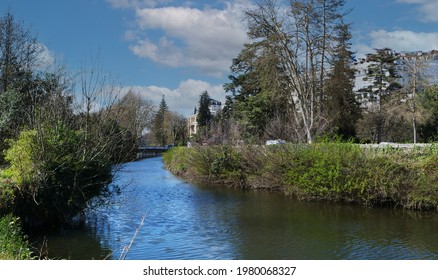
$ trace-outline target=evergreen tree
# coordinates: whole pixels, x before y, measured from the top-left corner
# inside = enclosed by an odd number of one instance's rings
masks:
[[[229,76],[230,82],[224,85],[225,92],[232,93],[227,98],[223,112],[223,116],[227,121],[227,123],[233,122],[243,129],[240,130],[244,139],[250,138],[258,143],[265,135],[267,125],[271,122],[274,117],[280,116],[284,125],[290,125],[287,121],[288,92],[286,90],[286,81],[284,77],[285,70],[281,66],[273,44],[269,39],[260,41],[245,45],[238,57],[234,59],[231,67],[232,75]]]
[[[397,83],[398,74],[396,70],[395,64],[397,57],[394,51],[388,48],[384,48],[380,49],[376,49],[376,53],[368,55],[368,59],[371,63],[368,69],[368,77],[373,80],[373,84],[367,89],[371,97],[371,101],[375,104],[369,113],[371,114],[374,121],[376,140],[379,144],[382,140],[384,120],[385,116],[382,110],[382,106],[386,96],[391,93],[401,88],[400,84]]]
[[[166,103],[164,95],[163,94],[162,100],[160,103],[159,108],[155,116],[154,121],[154,128],[155,138],[158,144],[162,145],[163,146],[167,144],[167,139],[166,120],[166,116],[168,113],[168,107]]]
[[[355,138],[356,136],[356,131],[355,129],[356,123],[360,116],[360,109],[353,90],[354,84],[355,72],[351,67],[353,60],[353,52],[351,52],[351,45],[350,41],[352,37],[350,31],[350,26],[345,24],[339,26],[337,30],[338,36],[338,44],[335,50],[333,70],[328,76],[328,78],[325,83],[325,92],[327,95],[327,103],[330,114],[332,117],[332,124],[335,133],[346,139]]]
[[[211,99],[207,91],[204,91],[200,96],[198,113],[197,118],[198,125],[200,129],[204,129],[208,127],[212,119],[212,115],[209,108]]]

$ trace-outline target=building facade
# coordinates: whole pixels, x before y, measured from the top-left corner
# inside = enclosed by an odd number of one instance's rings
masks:
[[[395,62],[395,69],[399,77],[397,78],[396,82],[403,86],[407,86],[411,81],[413,67],[419,67],[418,71],[420,72],[421,78],[427,81],[427,83],[434,85],[438,84],[438,50],[433,50],[428,52],[419,51],[411,52],[404,52],[398,53],[394,52],[393,55],[397,58]],[[369,74],[369,68],[372,63],[368,57],[360,59],[354,63],[353,68],[355,71],[354,91],[359,102],[360,102],[361,108],[368,109],[375,105],[377,96],[372,93],[378,91],[378,88],[373,88],[375,80]],[[385,83],[384,86],[385,89],[389,84]],[[387,70],[386,75],[389,75],[389,71]]]

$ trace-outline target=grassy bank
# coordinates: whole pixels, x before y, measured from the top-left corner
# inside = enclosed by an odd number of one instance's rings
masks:
[[[189,180],[221,182],[233,187],[279,191],[291,196],[306,200],[323,200],[355,204],[402,207],[410,209],[423,210],[438,209],[438,149],[434,146],[425,148],[403,149],[386,148],[380,149],[365,148],[349,143],[328,142],[308,145],[254,146],[239,147],[219,146],[212,147],[174,148],[163,156],[168,170]]]

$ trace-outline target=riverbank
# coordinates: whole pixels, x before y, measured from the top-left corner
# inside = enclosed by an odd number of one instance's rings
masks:
[[[302,200],[321,200],[370,206],[385,206],[400,207],[416,210],[438,210],[438,150],[436,146],[417,147],[412,149],[399,149],[390,147],[365,149],[352,143],[327,142],[307,145],[245,146],[240,147],[220,146],[209,147],[175,148],[166,153],[163,158],[167,167],[171,172],[191,181],[221,182],[229,186],[247,189],[260,189],[281,192],[288,196],[292,196]]]

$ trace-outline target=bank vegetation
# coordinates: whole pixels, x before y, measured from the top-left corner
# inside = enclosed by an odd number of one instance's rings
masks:
[[[324,141],[309,145],[305,144],[291,144],[267,146],[250,145],[237,147],[226,146],[202,146],[190,148],[175,148],[165,154],[164,158],[167,168],[174,173],[191,181],[204,181],[220,183],[228,187],[232,187],[280,192],[302,200],[317,200],[370,206],[399,207],[415,210],[438,210],[438,150],[436,146],[409,149],[383,148],[368,148],[352,143],[332,142]]]

